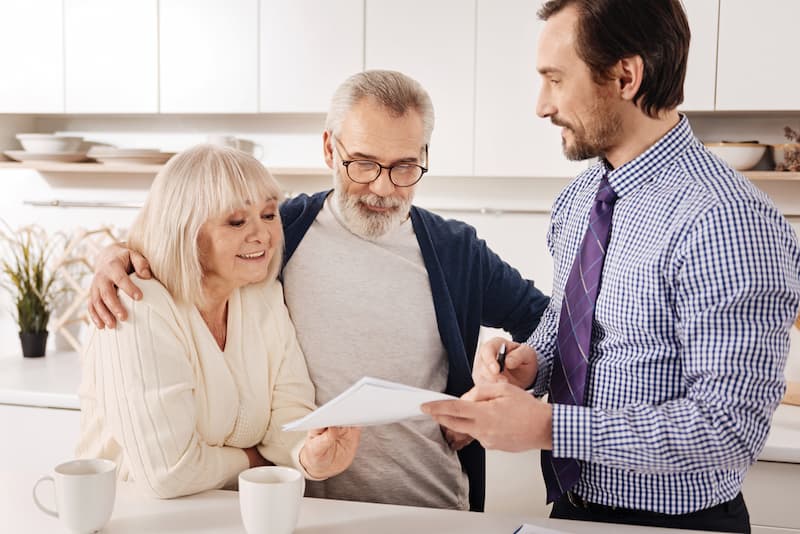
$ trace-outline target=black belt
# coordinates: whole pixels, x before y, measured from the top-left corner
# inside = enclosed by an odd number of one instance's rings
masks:
[[[579,495],[571,491],[567,491],[566,495],[571,505],[576,508],[581,508],[585,510],[604,511],[612,511],[623,510],[615,506],[608,506],[589,502]]]
[[[669,515],[659,512],[636,509],[631,509],[614,506],[604,505],[588,501],[579,495],[571,491],[567,491],[566,496],[573,508],[586,510],[591,512],[632,514],[634,515],[654,517]],[[717,505],[707,510],[713,510],[717,508],[723,508],[727,509],[735,504],[739,496],[729,501]],[[689,512],[690,515],[697,512]]]

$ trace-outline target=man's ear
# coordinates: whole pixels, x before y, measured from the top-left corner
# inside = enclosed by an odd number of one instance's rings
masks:
[[[612,69],[611,74],[616,86],[619,96],[624,100],[632,101],[638,92],[643,80],[644,65],[641,56],[637,55],[621,59]]]
[[[323,148],[324,158],[327,166],[332,169],[334,164],[333,157],[333,137],[330,131],[325,130],[322,137],[323,139]]]

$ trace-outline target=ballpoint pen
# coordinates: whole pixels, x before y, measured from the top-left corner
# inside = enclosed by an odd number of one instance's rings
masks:
[[[506,345],[507,344],[503,343],[500,348],[496,356],[496,360],[499,366],[499,373],[503,373],[505,366],[506,350]]]

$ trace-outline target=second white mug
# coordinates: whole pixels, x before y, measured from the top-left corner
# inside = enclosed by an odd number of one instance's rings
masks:
[[[239,143],[236,137],[231,135],[209,134],[206,139],[209,144],[234,148],[239,148]]]
[[[290,467],[269,466],[253,468],[243,471],[239,476],[239,496],[241,515],[247,534],[290,534],[295,528],[298,518],[300,505],[305,487],[305,480],[300,472]]]
[[[235,148],[255,157],[257,159],[261,160],[265,154],[262,145],[247,139],[240,138],[230,135],[209,134],[206,139],[207,143],[220,146]]]

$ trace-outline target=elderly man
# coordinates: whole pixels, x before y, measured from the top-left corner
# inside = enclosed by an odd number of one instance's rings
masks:
[[[325,403],[365,374],[460,396],[472,387],[471,368],[481,325],[506,329],[519,342],[531,335],[549,301],[533,285],[491,251],[468,224],[443,218],[412,205],[416,186],[427,170],[428,145],[434,123],[433,108],[427,92],[415,81],[396,71],[368,71],[351,76],[334,94],[323,137],[324,160],[333,171],[334,190],[290,199],[280,208],[287,241],[283,277],[285,296],[316,391],[316,403]],[[364,429],[360,449],[350,469],[336,478],[307,484],[310,496],[446,508],[482,510],[484,497],[484,451],[466,436],[444,431],[434,422],[420,420]],[[125,274],[131,259],[138,273],[146,269],[146,261],[117,246],[104,254],[93,285],[90,312],[96,324],[114,326],[112,314],[125,318],[111,281],[135,298],[137,291]]]
[[[474,367],[477,387],[462,399],[431,404],[424,408],[443,424],[476,437],[487,447],[508,450],[539,449],[553,517],[730,532],[750,532],[748,513],[740,490],[744,477],[764,445],[771,417],[784,391],[783,369],[789,346],[789,332],[800,301],[800,252],[795,233],[765,194],[706,150],[693,134],[687,118],[679,114],[689,46],[689,26],[680,0],[549,0],[539,13],[546,22],[538,44],[537,68],[543,80],[537,111],[560,127],[565,154],[572,159],[599,158],[598,162],[568,185],[555,201],[548,240],[555,262],[553,300],[533,337],[509,353],[503,373],[493,358],[499,340],[486,345]],[[549,405],[522,389],[532,386],[536,396],[549,392]]]

